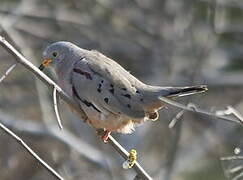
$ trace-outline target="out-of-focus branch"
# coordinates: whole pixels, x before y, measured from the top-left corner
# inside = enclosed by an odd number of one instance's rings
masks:
[[[45,83],[48,87],[52,88],[56,88],[57,91],[61,98],[71,106],[77,113],[82,119],[87,120],[88,118],[84,112],[77,103],[72,100],[59,86],[46,75],[42,72],[35,66],[29,61],[20,53],[9,43],[1,36],[0,37],[0,45],[12,55],[15,57],[16,61],[23,65],[26,68],[30,71],[39,79]],[[111,136],[109,136],[108,140],[109,142],[112,146],[123,158],[127,159],[128,157],[128,152],[124,149],[120,149],[123,147]],[[133,166],[133,168],[141,179],[150,180],[152,179],[138,163],[134,163],[136,164]]]
[[[232,165],[228,166],[230,167],[228,170],[223,166],[226,176],[227,177],[233,176],[233,177],[229,179],[235,180],[239,180],[242,179],[243,175],[243,170],[242,172],[243,166],[241,165],[239,165],[232,167]],[[238,160],[236,161],[241,161],[243,160],[243,156],[229,156],[225,157],[221,157],[220,160],[223,161],[230,161],[230,162],[234,161]]]
[[[227,157],[223,157],[219,159],[223,161],[230,160],[243,160],[243,156],[231,156]]]
[[[5,79],[16,66],[16,64],[12,64],[5,72],[0,78],[0,83]]]
[[[182,120],[182,118],[185,112],[184,108],[183,110],[182,110],[178,113],[177,114],[170,122],[169,124],[169,128],[171,129],[175,126],[178,121]]]
[[[16,131],[24,132],[24,133],[38,136],[49,137],[59,141],[64,144],[73,149],[78,153],[84,157],[88,161],[94,164],[95,166],[105,168],[106,165],[104,161],[101,153],[93,147],[83,142],[77,137],[68,131],[64,129],[60,131],[55,127],[53,127],[53,125],[49,128],[43,125],[36,123],[35,123],[30,120],[24,120],[18,119],[17,121],[17,118],[5,113],[0,111],[0,120],[3,124],[11,129],[13,129]]]
[[[64,180],[64,178],[62,177],[41,158],[26,144],[23,140],[12,131],[5,126],[1,123],[0,124],[0,128],[5,132],[12,137],[22,146],[28,151],[26,152],[29,152],[31,156],[33,156],[36,160],[42,164],[44,168],[45,168],[55,177],[61,180]]]

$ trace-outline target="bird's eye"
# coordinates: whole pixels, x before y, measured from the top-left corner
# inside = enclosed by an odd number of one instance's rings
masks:
[[[58,53],[56,52],[54,52],[52,53],[53,57],[57,57]]]

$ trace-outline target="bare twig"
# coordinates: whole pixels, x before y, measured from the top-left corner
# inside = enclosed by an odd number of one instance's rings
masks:
[[[241,124],[242,126],[243,122],[239,119],[237,118],[228,117],[223,115],[219,115],[215,113],[212,113],[197,107],[194,105],[189,107],[185,105],[178,102],[176,102],[170,99],[164,97],[160,97],[161,100],[167,104],[172,106],[180,108],[187,111],[195,112],[197,113],[206,115],[214,117],[230,122],[235,122],[233,123]]]
[[[233,160],[243,160],[243,156],[230,156],[228,157],[221,157],[220,160],[224,161],[228,160],[226,161]]]
[[[219,115],[231,115],[232,114],[233,115],[240,120],[241,123],[243,123],[243,118],[239,111],[237,111],[234,107],[230,106],[227,106],[227,109],[223,111],[217,111],[216,114]]]
[[[35,66],[29,61],[20,53],[9,43],[1,36],[0,37],[0,45],[5,49],[12,55],[15,57],[16,61],[23,65],[25,67],[29,70],[39,79],[45,83],[48,87],[52,88],[56,88],[57,91],[61,98],[71,106],[77,113],[82,119],[87,120],[88,118],[84,112],[77,103],[72,100],[59,86],[46,75],[42,72]],[[127,159],[128,155],[128,153],[125,149],[121,149],[121,145],[111,136],[109,136],[108,140],[112,146],[123,158]],[[134,164],[133,168],[139,176],[143,179],[147,180],[151,180],[152,179],[138,163]]]
[[[242,179],[243,175],[243,172],[241,172],[241,173],[233,178],[231,179],[234,180],[238,180]]]
[[[5,131],[5,132],[11,136],[22,146],[39,162],[50,172],[51,172],[53,176],[61,180],[64,180],[64,178],[62,177],[42,159],[26,144],[23,140],[12,131],[5,126],[1,123],[0,124],[0,128]]]
[[[241,165],[239,166],[237,166],[229,170],[229,171],[231,174],[236,173],[243,170],[243,166]]]
[[[109,135],[109,141],[108,141],[111,146],[125,159],[127,159],[129,154],[113,137]],[[139,164],[140,163],[135,162],[134,166],[133,167],[136,171],[137,172],[142,172],[138,174],[139,175],[135,177],[137,178],[140,177],[142,179],[148,180],[152,180],[152,179],[149,175]]]
[[[57,100],[58,96],[57,98],[57,90],[54,86],[53,93],[53,100],[54,108],[57,120],[58,124],[60,129],[62,130],[63,128],[59,114]]]
[[[171,129],[176,125],[178,121],[182,119],[182,117],[185,112],[185,110],[181,110],[178,114],[177,112],[177,115],[173,118],[169,124],[169,128]]]
[[[104,160],[102,154],[99,150],[97,150],[92,146],[88,144],[83,142],[82,140],[71,133],[67,130],[63,129],[62,131],[57,130],[57,128],[52,125],[49,125],[52,127],[46,128],[48,127],[41,125],[43,124],[35,123],[30,120],[17,119],[17,118],[13,116],[0,111],[0,121],[6,126],[17,131],[23,132],[28,134],[52,138],[64,144],[73,149],[79,154],[81,155],[90,162],[99,167],[105,168],[105,165]]]
[[[0,83],[5,79],[16,66],[16,62],[15,64],[12,64],[5,72],[2,76],[1,78],[0,76]]]

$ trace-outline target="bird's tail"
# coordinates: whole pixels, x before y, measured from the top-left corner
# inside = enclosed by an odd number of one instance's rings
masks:
[[[179,97],[190,95],[204,92],[208,90],[206,85],[197,85],[199,86],[195,86],[181,87],[170,87],[166,88],[167,93],[165,93],[165,90],[163,94],[162,92],[162,96],[167,97],[172,97],[170,98]]]
[[[204,92],[207,90],[207,86],[205,85],[198,85],[198,86],[178,87],[167,87],[151,86],[147,86],[147,90],[146,88],[143,92],[142,90],[144,97],[147,99],[144,99],[144,108],[146,111],[148,118],[149,119],[153,120],[157,120],[159,115],[158,114],[157,110],[165,106],[165,103],[164,103],[167,98],[171,98],[173,99],[179,97],[195,94]]]

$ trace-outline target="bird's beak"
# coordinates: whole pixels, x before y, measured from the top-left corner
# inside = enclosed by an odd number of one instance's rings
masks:
[[[40,66],[39,67],[39,68],[41,71],[46,67],[52,62],[52,59],[44,59]]]

